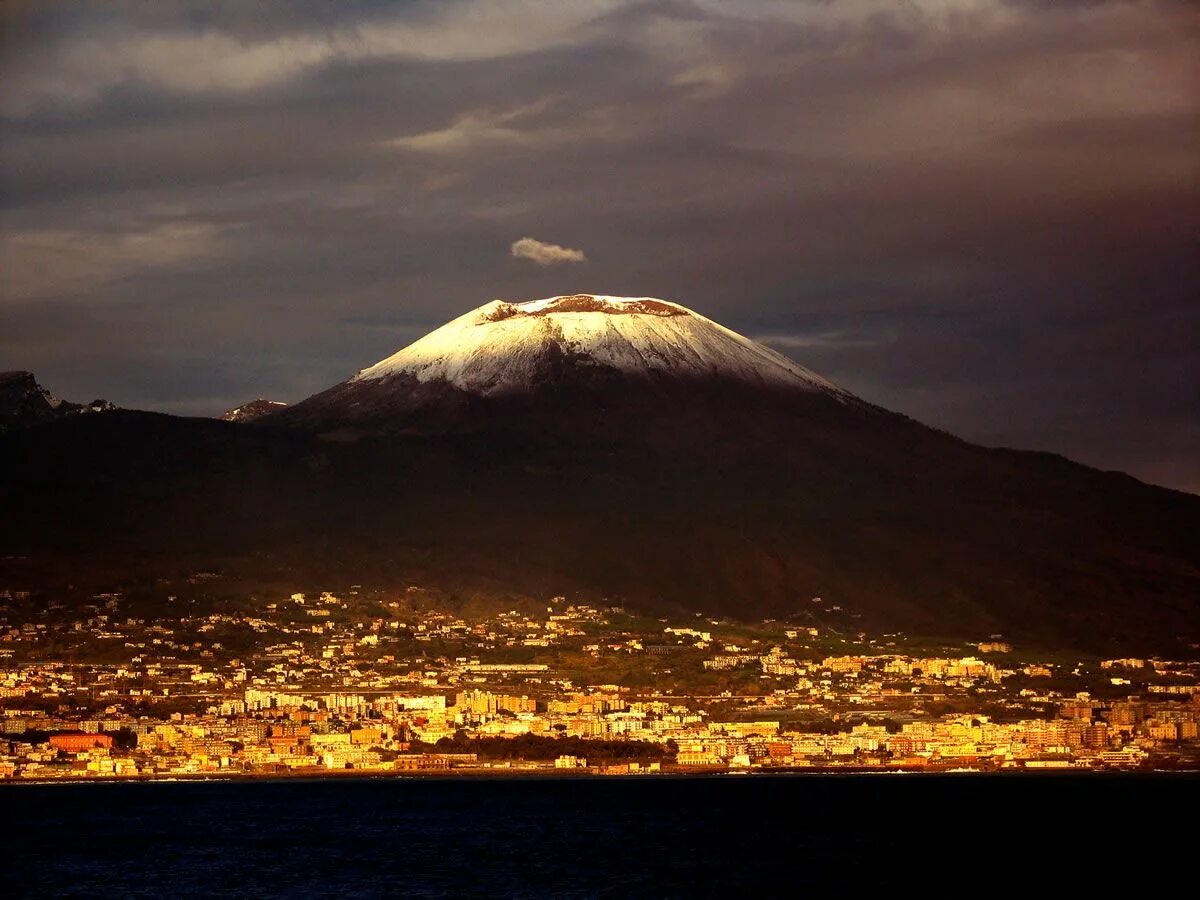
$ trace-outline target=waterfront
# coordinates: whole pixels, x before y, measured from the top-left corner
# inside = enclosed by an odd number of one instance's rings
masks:
[[[0,810],[13,827],[7,839],[9,896],[252,897],[358,896],[635,897],[711,896],[733,890],[788,897],[819,889],[825,896],[849,896],[884,888],[988,895],[1026,891],[1037,897],[1052,888],[1151,888],[1156,867],[1181,863],[1190,833],[1169,823],[1194,805],[1199,780],[1190,775],[1046,774],[1036,778],[1004,775],[783,776],[508,780],[402,779],[10,785],[0,791]]]

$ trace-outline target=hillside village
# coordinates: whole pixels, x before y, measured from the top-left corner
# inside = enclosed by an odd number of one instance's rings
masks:
[[[1080,659],[1025,650],[993,635],[967,645],[857,632],[830,609],[828,624],[742,623],[696,616],[678,621],[637,616],[622,609],[555,596],[542,606],[464,610],[425,595],[418,586],[396,595],[356,588],[276,597],[235,609],[203,599],[208,572],[189,579],[190,595],[164,593],[155,607],[115,592],[99,594],[76,606],[10,589],[0,594],[0,779],[25,780],[383,774],[417,775],[616,774],[816,771],[1101,770],[1187,767],[1200,761],[1200,664],[1158,659]]]

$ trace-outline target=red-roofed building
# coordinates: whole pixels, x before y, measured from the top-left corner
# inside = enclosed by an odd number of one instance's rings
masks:
[[[69,752],[79,752],[97,748],[111,749],[113,745],[113,738],[109,735],[94,733],[65,733],[50,735],[49,742],[52,747]]]

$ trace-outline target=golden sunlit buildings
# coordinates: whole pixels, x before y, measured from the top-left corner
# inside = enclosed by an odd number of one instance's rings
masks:
[[[257,605],[253,616],[198,611],[160,619],[127,613],[120,595],[107,596],[92,609],[35,622],[11,621],[0,604],[0,632],[9,655],[0,659],[0,777],[19,779],[249,776],[331,771],[451,776],[500,768],[515,772],[569,769],[584,774],[632,774],[656,770],[905,769],[1186,766],[1200,758],[1200,667],[1191,662],[1154,660],[1141,667],[1121,666],[1129,682],[1092,693],[1117,666],[1088,661],[1050,663],[1015,649],[986,661],[966,654],[969,644],[914,653],[899,642],[762,623],[754,627],[707,621],[702,629],[556,601],[548,608],[466,616],[435,607],[419,613],[328,593]],[[85,659],[93,647],[106,647],[106,662],[63,665],[63,648]],[[554,634],[554,648],[522,644],[532,634]],[[1026,672],[1044,669],[1056,674],[1034,690]],[[315,608],[339,611],[315,624],[305,611]],[[947,702],[972,712],[941,713]],[[661,657],[639,648],[670,646]]]

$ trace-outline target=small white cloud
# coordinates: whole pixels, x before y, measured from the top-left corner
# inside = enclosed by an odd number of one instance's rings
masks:
[[[587,258],[582,250],[563,247],[559,245],[540,241],[529,237],[523,237],[511,245],[511,253],[513,257],[527,259],[540,266],[546,266],[562,263],[573,263],[586,262]]]

